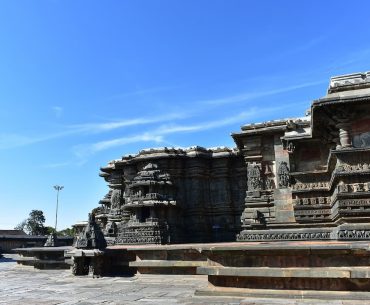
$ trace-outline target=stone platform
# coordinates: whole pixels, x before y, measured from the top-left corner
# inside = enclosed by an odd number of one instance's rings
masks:
[[[112,271],[125,265],[131,273],[136,270],[138,274],[163,274],[206,275],[208,279],[208,287],[203,287],[195,291],[197,295],[255,296],[280,297],[288,292],[291,298],[332,298],[334,295],[341,299],[363,299],[370,300],[370,258],[370,246],[368,242],[362,241],[289,241],[285,242],[249,242],[227,243],[160,245],[115,246],[108,247],[100,257],[103,258],[102,269],[104,271],[105,257],[109,257],[107,264]],[[84,257],[83,252],[93,250],[81,250]],[[78,256],[73,259],[78,260]]]
[[[288,292],[284,291],[280,297],[273,298],[259,297],[252,297],[208,296],[194,295],[195,290],[199,290],[207,286],[207,277],[203,275],[138,275],[131,277],[105,277],[97,279],[87,276],[75,277],[67,270],[36,270],[32,268],[17,265],[15,260],[18,256],[5,254],[5,257],[0,259],[0,304],[21,305],[25,304],[34,305],[80,305],[85,304],[134,305],[144,304],[157,305],[171,305],[175,304],[190,305],[288,305],[369,305],[370,301],[362,300],[342,300],[334,297],[328,300],[310,299],[286,299]]]
[[[64,246],[62,247],[40,247],[18,248],[12,250],[19,255],[16,260],[18,264],[32,266],[37,269],[69,269],[71,265],[71,261],[65,258],[64,254],[74,248],[70,246]]]

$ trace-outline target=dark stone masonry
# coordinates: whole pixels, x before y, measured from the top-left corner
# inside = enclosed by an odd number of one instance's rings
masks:
[[[95,219],[108,245],[140,244],[169,244],[203,242],[298,240],[370,240],[370,72],[340,76],[331,78],[327,95],[313,102],[309,111],[301,118],[285,119],[241,126],[241,131],[231,134],[237,146],[233,148],[220,147],[207,149],[197,146],[186,149],[174,148],[155,148],[140,151],[137,155],[129,155],[113,161],[101,169],[100,175],[108,184],[110,190],[93,212]]]

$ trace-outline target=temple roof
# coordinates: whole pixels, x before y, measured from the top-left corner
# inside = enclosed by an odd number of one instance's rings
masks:
[[[7,235],[13,235],[11,236],[18,235],[28,235],[22,230],[0,230],[0,236]]]
[[[344,91],[361,89],[366,88],[370,88],[370,71],[365,72],[355,73],[345,75],[335,76],[330,79],[330,82],[328,90],[328,95],[336,92],[340,92]]]

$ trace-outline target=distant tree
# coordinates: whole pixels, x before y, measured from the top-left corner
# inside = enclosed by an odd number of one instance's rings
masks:
[[[26,231],[27,221],[28,220],[24,220],[16,226],[13,228],[16,230]]]
[[[67,228],[60,231],[56,231],[55,228],[48,226],[44,226],[45,221],[45,217],[42,210],[32,210],[29,215],[29,217],[17,225],[14,229],[18,230],[22,230],[31,235],[48,235],[55,232],[59,236],[74,236],[75,232],[74,228]]]
[[[67,228],[65,229],[57,232],[58,237],[59,236],[72,236],[72,238],[75,234],[75,232],[74,228]]]
[[[28,218],[24,220],[15,227],[14,229],[18,230],[22,230],[31,235],[46,235],[51,229],[55,231],[53,228],[47,227],[44,226],[45,221],[45,217],[42,210],[32,210],[30,213]]]
[[[49,235],[53,233],[59,233],[57,232],[56,232],[55,228],[49,226],[45,226],[47,227],[44,227],[44,235]]]
[[[45,229],[44,225],[45,221],[45,217],[42,210],[32,210],[29,215],[26,226],[28,231],[30,235],[45,235]]]

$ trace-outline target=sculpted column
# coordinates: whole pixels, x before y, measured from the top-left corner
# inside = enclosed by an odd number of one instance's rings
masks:
[[[335,126],[338,130],[339,136],[339,144],[341,145],[337,145],[337,148],[342,149],[351,148],[352,146],[351,131],[351,122],[354,116],[354,114],[353,110],[348,107],[342,107],[339,109],[331,110],[332,116],[335,122]]]
[[[350,127],[351,129],[350,123],[346,122],[341,122],[336,125],[339,130],[339,137],[341,148],[348,148],[352,147],[352,144],[350,132]]]

